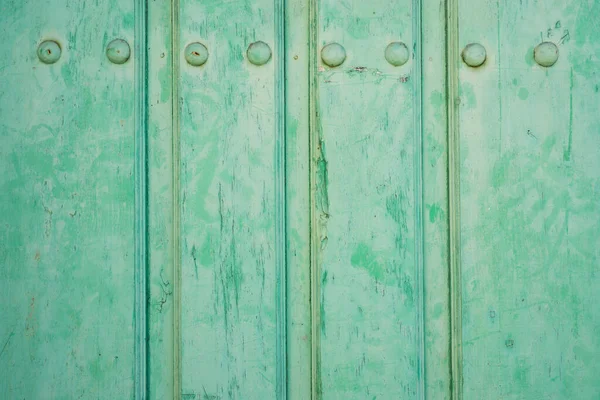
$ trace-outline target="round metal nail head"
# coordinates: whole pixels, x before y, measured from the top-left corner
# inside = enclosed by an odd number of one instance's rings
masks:
[[[38,57],[43,63],[48,64],[52,64],[58,61],[61,56],[61,49],[59,45],[56,41],[50,40],[46,40],[41,43],[38,47],[37,53]]]
[[[332,67],[336,67],[342,65],[346,58],[346,52],[343,46],[337,43],[330,43],[322,48],[321,52],[321,56],[322,60],[327,66]]]
[[[463,60],[468,66],[473,67],[479,67],[485,62],[486,58],[486,50],[481,44],[477,43],[471,43],[464,48],[461,55]]]
[[[207,60],[209,55],[208,50],[205,45],[198,42],[194,42],[187,45],[184,51],[186,60],[190,65],[195,66],[201,66],[205,64]]]
[[[385,58],[391,65],[396,66],[401,66],[405,64],[409,60],[410,54],[407,46],[402,42],[392,42],[386,47],[385,52]]]
[[[265,64],[271,59],[272,53],[269,45],[262,41],[258,41],[251,44],[250,45],[247,50],[247,57],[250,62],[255,65],[260,66]]]
[[[117,64],[123,64],[129,60],[130,56],[130,47],[128,43],[124,40],[120,39],[115,39],[108,44],[106,51],[106,56],[112,63]]]
[[[555,64],[558,59],[559,53],[558,47],[554,43],[550,42],[543,42],[534,48],[534,60],[541,66],[545,67],[549,67]]]

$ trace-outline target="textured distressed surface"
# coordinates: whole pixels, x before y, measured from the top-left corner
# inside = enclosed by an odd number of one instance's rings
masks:
[[[424,2],[421,82],[416,60],[395,69],[384,60],[384,49],[390,41],[404,40],[413,53],[419,1],[287,0],[285,33],[276,30],[277,2],[269,0],[230,2],[184,0],[148,2],[148,349],[148,398],[258,399],[309,398],[334,399],[450,398],[463,381],[464,399],[596,399],[599,394],[600,313],[597,306],[600,223],[600,136],[598,127],[600,9],[597,1],[571,2],[524,0],[511,5],[484,0],[477,9],[465,0]],[[132,398],[134,394],[134,222],[146,213],[135,209],[135,59],[117,67],[104,56],[105,44],[116,38],[126,39],[134,51],[134,2],[3,1],[0,6],[3,58],[0,62],[0,301],[0,398]],[[455,55],[469,42],[482,42],[489,58],[478,70],[459,64],[459,81],[446,84],[445,38]],[[532,50],[541,41],[557,42],[560,52],[557,64],[545,70],[534,63]],[[41,65],[34,51],[41,40],[56,39],[63,47],[63,57],[54,65]],[[345,47],[348,57],[340,68],[322,66],[320,47],[335,40]],[[206,44],[209,60],[202,68],[187,66],[181,50],[193,40]],[[274,57],[264,66],[251,65],[246,58],[246,47],[259,39],[271,47]],[[277,40],[285,39],[286,108],[277,105],[278,57]],[[449,278],[462,278],[451,299],[462,301],[455,338],[449,328]],[[449,235],[462,241],[462,277],[450,271]],[[459,28],[445,37],[445,6],[459,10]],[[457,130],[446,111],[446,92],[459,97]],[[277,258],[286,252],[287,282],[278,281]],[[286,163],[277,154],[285,110]],[[451,163],[454,132],[462,155],[455,169]],[[449,369],[451,342],[461,368]],[[459,179],[461,199],[447,197]],[[459,210],[461,223],[456,229],[448,222]],[[287,388],[276,389],[284,374],[287,357]],[[424,252],[422,276],[418,276],[420,244]],[[286,234],[277,232],[285,209]],[[277,180],[286,174],[286,195]],[[422,120],[422,142],[415,141]],[[280,301],[287,288],[287,308]],[[287,327],[287,347],[280,346]],[[421,348],[419,328],[425,329]],[[421,277],[426,291],[418,292]],[[287,310],[287,326],[280,317]]]
[[[425,360],[424,361],[425,398],[439,400],[450,399],[449,319],[448,228],[448,179],[447,122],[445,96],[446,91],[445,72],[446,67],[445,42],[445,1],[424,1],[422,8],[422,79],[423,179],[424,289]]]
[[[288,246],[287,296],[288,302],[288,351],[287,355],[288,365],[287,398],[291,400],[304,400],[310,398],[312,379],[311,358],[310,271],[310,248],[309,135],[309,51],[309,9],[305,0],[287,0],[285,33],[286,53],[286,135],[287,148],[286,163],[287,180],[286,185],[287,213],[286,219],[288,226],[287,242]]]
[[[600,360],[600,309],[598,305],[600,286],[600,138],[599,123],[600,1],[559,1],[545,0],[510,3],[486,1],[476,8],[466,1],[460,1],[460,47],[477,40],[487,48],[488,59],[482,68],[474,70],[462,65],[460,73],[461,203],[464,399],[597,399],[600,394]],[[545,39],[557,43],[560,50],[558,62],[551,68],[541,68],[533,60],[533,48]]]
[[[318,132],[312,145],[316,147],[314,194],[318,235],[314,250],[319,253],[320,282],[319,339],[319,392],[322,399],[416,398],[421,378],[418,373],[419,353],[417,318],[422,311],[417,306],[418,285],[415,275],[415,163],[414,88],[412,80],[414,60],[399,68],[389,65],[384,57],[385,46],[391,41],[404,40],[412,49],[412,32],[411,3],[407,1],[324,1],[318,1],[318,52],[326,43],[337,42],[346,48],[347,57],[344,64],[336,68],[326,67],[319,61],[317,102]],[[390,7],[398,11],[390,14]]]
[[[1,309],[0,336],[0,397],[4,399],[131,398],[133,394],[134,336],[133,328],[134,154],[134,59],[123,65],[113,65],[105,57],[105,46],[115,38],[122,38],[133,44],[133,1],[75,2],[56,1],[3,1],[0,5],[0,31],[2,35],[0,69],[0,172],[0,295]],[[62,45],[62,57],[55,65],[43,65],[36,56],[37,44],[46,39],[55,39]]]
[[[274,71],[277,54],[264,66],[255,66],[246,60],[246,50],[249,44],[261,40],[274,49],[274,2],[269,0],[223,3],[219,1],[202,2],[181,0],[181,48],[191,41],[199,41],[207,46],[210,56],[203,67],[191,67],[181,60],[181,253],[182,267],[181,306],[182,353],[182,397],[205,396],[232,399],[257,398],[275,398],[276,372],[276,280],[275,259],[277,242],[275,212],[277,194],[275,188],[275,134]]]
[[[173,267],[176,256],[174,230],[174,184],[173,136],[175,120],[172,115],[173,101],[173,82],[177,81],[173,74],[172,32],[170,20],[173,4],[169,1],[148,2],[148,101],[149,105],[148,120],[148,287],[148,399],[168,399],[173,398],[175,376],[174,365],[174,307],[175,280]]]

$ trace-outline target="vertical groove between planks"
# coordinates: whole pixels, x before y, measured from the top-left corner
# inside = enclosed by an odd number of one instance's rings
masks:
[[[134,198],[135,217],[134,224],[135,233],[134,266],[135,295],[134,316],[134,330],[135,334],[134,353],[135,358],[134,377],[134,395],[136,400],[143,400],[147,398],[147,291],[147,276],[148,270],[147,247],[148,234],[147,217],[148,212],[147,205],[147,181],[148,177],[147,160],[147,129],[148,109],[147,86],[148,71],[147,46],[147,0],[136,0],[134,12],[135,16],[135,44],[134,49],[135,71],[134,75],[135,87],[135,125]]]
[[[450,306],[450,351],[451,395],[454,400],[462,400],[462,321],[460,235],[460,139],[457,101],[459,97],[459,88],[458,71],[459,61],[458,0],[446,0],[446,29],[447,83],[447,127],[449,156],[448,173],[449,190],[448,195],[449,221],[449,256]]]
[[[315,193],[316,179],[315,162],[319,157],[317,148],[319,141],[317,102],[318,98],[317,63],[318,51],[317,47],[318,35],[318,19],[317,0],[308,0],[309,14],[309,44],[308,71],[309,83],[308,87],[309,93],[308,105],[309,109],[309,186],[310,194],[309,198],[310,218],[310,243],[309,247],[310,257],[310,296],[311,318],[311,399],[316,400],[320,397],[319,379],[320,333],[319,329],[320,323],[320,269],[318,253],[319,239],[317,225],[318,212],[315,206]]]
[[[286,87],[285,64],[285,0],[274,0],[275,54],[275,118],[276,122],[275,129],[275,217],[276,225],[275,229],[276,251],[276,320],[277,324],[276,353],[277,364],[276,379],[276,394],[278,400],[285,400],[287,396],[287,294],[286,285],[287,280],[286,223],[287,216],[286,211],[286,117],[285,94]]]
[[[171,28],[172,40],[171,44],[172,70],[172,161],[173,174],[172,178],[173,204],[173,257],[174,300],[173,319],[173,399],[177,400],[181,398],[181,286],[180,225],[181,217],[180,202],[180,143],[179,104],[179,21],[179,0],[172,0],[171,7]]]
[[[424,196],[423,179],[423,136],[422,71],[422,0],[412,0],[413,16],[412,33],[414,44],[413,84],[414,96],[414,116],[415,186],[415,263],[416,299],[416,336],[417,358],[417,400],[425,399],[425,376],[424,372],[425,360],[424,337],[424,243],[423,202]]]

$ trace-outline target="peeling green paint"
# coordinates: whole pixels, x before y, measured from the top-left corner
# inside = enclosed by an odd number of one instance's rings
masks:
[[[377,257],[371,248],[364,243],[360,243],[357,247],[352,254],[351,260],[351,264],[355,267],[363,268],[364,270],[368,272],[370,276],[378,282],[383,282],[385,277],[385,270],[383,266],[378,262]]]
[[[320,156],[316,163],[317,168],[316,171],[317,179],[315,193],[316,208],[325,215],[329,215],[329,206],[328,183],[329,183],[328,174],[327,163],[324,140],[319,143]]]
[[[433,205],[428,206],[429,210],[429,222],[434,223],[439,220],[445,218],[445,214],[440,205],[436,204],[431,204]]]
[[[599,60],[597,26],[593,22],[599,2],[524,2],[516,8],[508,4],[490,4],[476,11],[463,8],[459,20],[459,36],[475,32],[486,38],[493,38],[494,62],[479,71],[461,73],[460,79],[472,83],[479,105],[474,109],[461,109],[458,115],[460,130],[460,238],[461,244],[460,327],[463,333],[454,339],[461,347],[462,359],[454,375],[461,381],[464,398],[594,398],[599,390],[596,374],[600,364],[589,357],[585,360],[575,355],[576,347],[582,346],[586,355],[594,355],[600,339],[595,334],[600,316],[596,308],[586,307],[596,301],[600,281],[594,278],[599,258],[597,240],[600,227],[600,209],[593,199],[600,176],[597,103],[595,99],[595,82],[591,65]],[[560,57],[554,66],[545,68],[533,62],[533,47],[544,41],[557,43]],[[497,24],[489,24],[489,19],[474,20],[481,13],[492,15]],[[482,77],[497,70],[497,80]],[[539,21],[539,15],[553,16],[551,20]]]
[[[463,83],[460,87],[461,104],[468,108],[473,108],[477,106],[477,100],[471,84],[467,83]]]
[[[2,299],[6,309],[0,339],[0,398],[132,398],[147,390],[147,398],[233,399],[256,398],[322,399],[461,398],[593,398],[598,392],[598,294],[599,171],[596,69],[600,57],[599,2],[521,2],[518,6],[494,1],[470,8],[453,0],[431,4],[415,1],[346,2],[287,0],[285,30],[279,30],[283,3],[263,0],[226,3],[215,1],[147,2],[148,14],[135,14],[133,1],[36,4],[30,0],[6,3],[0,27],[5,35],[0,84],[0,163]],[[133,305],[133,265],[147,257],[148,338],[132,334],[141,319]],[[148,76],[139,76],[139,58],[117,66],[106,59],[105,46],[120,37],[136,49],[148,39]],[[142,187],[134,140],[147,135],[148,209],[138,208],[134,188]],[[476,70],[458,63],[462,41],[480,41],[488,51],[488,61]],[[533,47],[547,39],[561,48],[556,66],[542,69],[533,60]],[[340,68],[323,67],[318,55],[322,45],[336,41],[345,47],[348,57]],[[40,65],[34,46],[47,37],[60,42],[63,53],[57,64]],[[179,54],[192,40],[204,43],[211,53],[205,66],[192,68]],[[410,61],[394,68],[383,57],[386,44],[403,40],[411,50]],[[274,57],[262,67],[248,63],[246,47],[259,39],[270,46]],[[133,83],[148,90],[148,121],[139,119],[140,98]],[[148,19],[147,39],[132,31]],[[134,260],[136,244],[146,244],[149,252]],[[148,217],[148,227],[134,231],[133,221]],[[452,18],[456,6],[459,30],[439,18]],[[138,368],[140,363],[148,367],[146,388]],[[148,349],[148,358],[134,354],[133,348]],[[460,248],[458,268],[448,271]]]
[[[529,96],[529,92],[526,88],[522,87],[520,87],[518,93],[518,97],[522,100],[527,100],[527,99]]]

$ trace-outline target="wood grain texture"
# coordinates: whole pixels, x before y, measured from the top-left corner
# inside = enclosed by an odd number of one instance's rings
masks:
[[[199,41],[205,44],[211,54],[203,67],[191,67],[181,58],[181,115],[180,124],[181,148],[181,277],[182,398],[197,396],[234,399],[261,398],[276,398],[277,394],[278,361],[278,320],[277,277],[278,246],[286,245],[278,231],[280,201],[285,200],[275,179],[285,173],[275,150],[283,144],[278,137],[281,113],[275,101],[275,69],[283,55],[274,52],[271,60],[263,66],[252,65],[245,56],[250,43],[261,40],[275,50],[275,4],[269,0],[224,3],[216,1],[200,2],[180,1],[180,37],[181,49],[190,42]]]
[[[478,41],[486,47],[489,60],[476,70],[462,65],[460,71],[461,222],[462,260],[464,399],[597,399],[600,391],[598,350],[600,346],[599,272],[600,244],[600,138],[598,127],[599,76],[597,66],[600,61],[600,3],[596,1],[560,1],[546,0],[510,3],[487,1],[476,7],[465,1],[460,2],[460,45]],[[559,45],[559,60],[552,68],[542,68],[533,61],[533,48],[542,41],[550,41]]]
[[[318,31],[317,48],[336,41],[346,48],[347,58],[342,67],[330,68],[318,61],[315,107],[316,126],[311,145],[313,149],[313,229],[317,229],[312,251],[319,254],[313,261],[319,265],[319,283],[318,300],[318,366],[317,395],[322,399],[337,398],[357,399],[372,398],[422,398],[423,375],[419,371],[422,362],[420,340],[419,276],[422,226],[416,227],[422,194],[419,183],[420,155],[418,126],[415,126],[415,107],[419,107],[419,85],[413,85],[414,69],[420,65],[413,60],[401,67],[392,67],[384,58],[384,49],[391,41],[403,41],[413,50],[413,24],[418,23],[409,1],[382,2],[334,1],[323,0],[315,3]]]
[[[459,112],[458,108],[460,103],[459,78],[458,79],[460,58],[459,41],[459,0],[446,0],[446,94],[445,98],[447,113],[448,175],[448,234],[449,304],[450,310],[449,317],[450,372],[451,378],[450,385],[451,399],[462,399],[463,368],[462,355],[462,293],[461,264],[460,185],[460,137]]]
[[[517,2],[450,0],[248,0],[225,2],[215,1],[5,1],[0,4],[0,31],[3,35],[0,67],[0,398],[275,399],[597,399],[599,395],[600,293],[600,143],[598,105],[600,93],[600,1],[521,0]],[[116,37],[129,41],[133,58],[121,66],[107,61],[105,46]],[[533,48],[544,40],[559,45],[559,62],[547,69],[534,63]],[[459,59],[462,47],[477,41],[486,47],[488,59],[480,68],[469,68]],[[347,59],[340,67],[329,68],[320,60],[321,47],[335,41],[346,47]],[[406,66],[392,67],[383,56],[391,41],[405,41],[412,55]],[[62,46],[62,58],[53,65],[42,64],[35,53],[39,42],[53,38]],[[185,63],[184,46],[197,40],[208,47],[209,61],[199,68]],[[273,57],[262,67],[249,63],[246,48],[258,39],[270,45]]]
[[[134,191],[135,100],[134,81],[135,59],[121,65],[110,64],[105,55],[106,45],[115,38],[125,39],[134,48],[134,2],[3,1],[0,7],[3,57],[0,61],[0,110],[2,117],[0,124],[0,216],[0,296],[2,304],[2,321],[0,325],[0,398],[132,398],[134,391]],[[54,65],[41,64],[36,54],[38,44],[47,38],[59,41],[63,55]]]
[[[301,400],[310,399],[312,378],[311,357],[312,339],[311,335],[310,290],[310,224],[309,157],[309,54],[309,8],[306,0],[286,0],[285,48],[286,60],[286,154],[287,250],[287,307],[288,311],[287,358],[287,397],[292,400]]]
[[[147,399],[164,399],[179,398],[174,395],[177,369],[175,363],[174,294],[176,285],[175,270],[175,262],[178,258],[177,245],[179,234],[175,229],[175,218],[174,211],[178,210],[175,194],[177,156],[174,152],[174,132],[177,132],[175,112],[178,106],[174,92],[174,84],[177,80],[174,63],[180,58],[172,56],[179,53],[172,47],[173,33],[171,15],[175,5],[170,2],[148,2],[148,70],[147,87],[149,111],[148,116],[148,147],[147,151],[148,173],[148,275],[147,288],[148,292],[147,319],[148,340],[147,367],[148,384]]]
[[[436,2],[422,1],[422,59],[423,171],[423,196],[424,270],[423,274],[424,320],[425,335],[424,346],[425,355],[424,366],[424,399],[451,399],[450,353],[449,254],[449,187],[448,170],[449,148],[447,127],[448,121],[446,104],[447,90],[446,72],[448,65],[446,58],[446,43],[447,31],[445,7],[446,1],[440,0]]]

